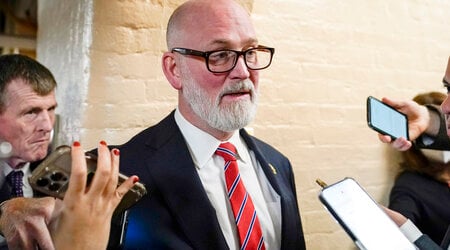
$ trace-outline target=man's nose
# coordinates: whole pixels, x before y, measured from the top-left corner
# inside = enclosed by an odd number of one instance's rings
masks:
[[[250,75],[249,69],[248,68],[245,62],[244,56],[242,55],[238,57],[238,58],[235,66],[231,73],[234,77],[238,77],[244,79],[248,78]]]
[[[55,119],[55,114],[52,112],[47,111],[43,111],[40,115],[40,119],[38,119],[38,123],[39,129],[47,132],[51,131],[53,128],[54,123]]]

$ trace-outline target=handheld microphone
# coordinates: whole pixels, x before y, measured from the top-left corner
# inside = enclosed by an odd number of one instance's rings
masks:
[[[9,142],[5,141],[0,141],[0,159],[5,159],[11,156],[12,152],[12,146]]]

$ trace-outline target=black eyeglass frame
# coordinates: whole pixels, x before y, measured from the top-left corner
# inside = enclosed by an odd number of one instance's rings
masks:
[[[209,51],[201,51],[185,48],[177,47],[172,49],[171,52],[175,52],[179,53],[183,55],[188,55],[201,57],[205,59],[205,61],[208,71],[212,72],[213,73],[223,73],[231,71],[234,69],[240,56],[243,55],[245,64],[249,69],[254,70],[261,70],[269,67],[271,64],[275,50],[274,48],[260,45],[259,46],[242,51],[238,51],[229,49],[225,49]],[[233,65],[229,70],[221,71],[214,71],[210,69],[209,62],[209,56],[212,54],[216,52],[220,52],[221,51],[230,51],[236,53],[237,55],[233,63]],[[249,51],[257,50],[261,50],[259,49],[265,49],[270,51],[270,58],[269,62],[266,66],[259,68],[254,68],[250,67],[247,63],[247,60],[245,56]]]
[[[445,76],[442,80],[442,82],[444,86],[447,90],[448,93],[450,93],[450,83],[446,81]]]

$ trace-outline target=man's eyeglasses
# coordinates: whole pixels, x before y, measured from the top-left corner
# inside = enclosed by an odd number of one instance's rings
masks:
[[[273,48],[262,46],[255,47],[242,51],[230,50],[226,49],[222,50],[206,51],[207,52],[200,51],[184,48],[173,48],[171,52],[176,52],[184,55],[188,55],[201,57],[205,58],[206,65],[208,70],[213,73],[224,73],[233,70],[237,63],[239,56],[243,56],[245,64],[249,69],[254,70],[259,70],[264,69],[270,66],[275,49]]]
[[[447,87],[447,92],[450,93],[450,83],[446,81],[445,76],[442,81],[443,84],[446,89]]]

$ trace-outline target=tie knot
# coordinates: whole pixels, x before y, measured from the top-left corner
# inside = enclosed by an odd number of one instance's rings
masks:
[[[221,143],[215,153],[220,156],[224,158],[225,161],[236,161],[236,150],[235,146],[232,143],[226,142],[225,143]]]

